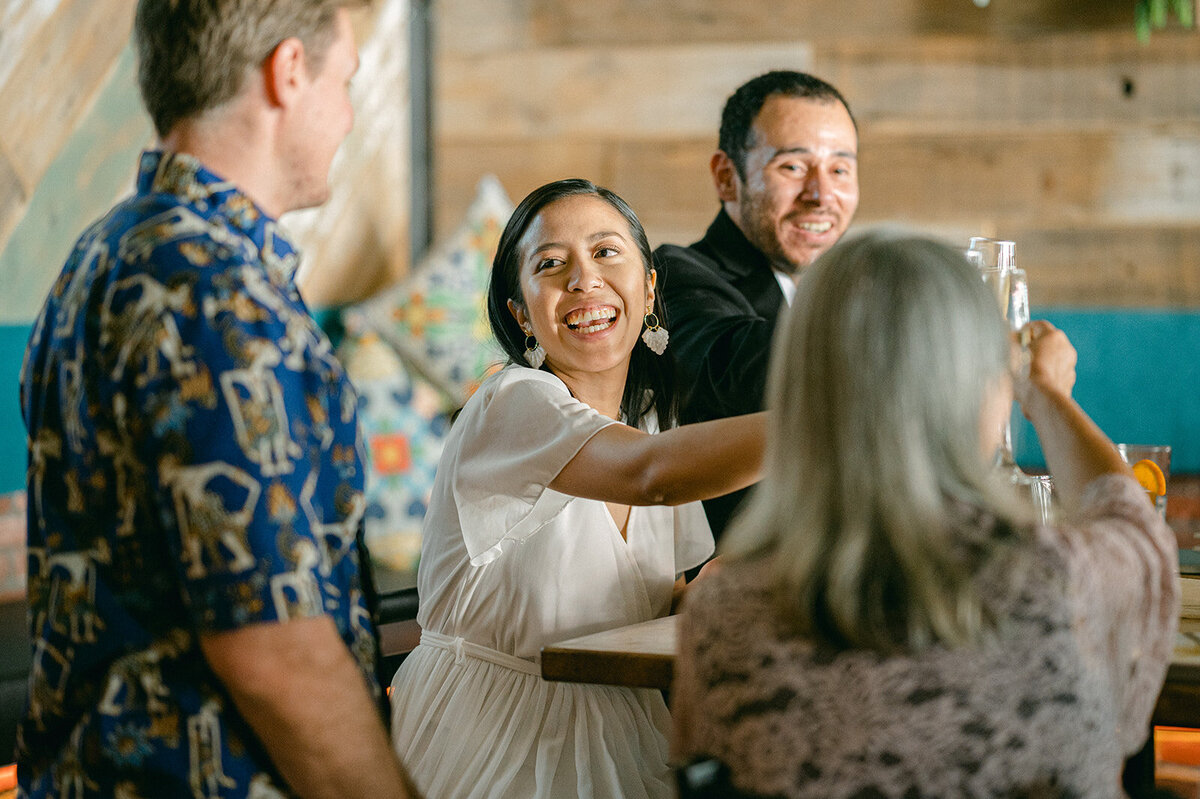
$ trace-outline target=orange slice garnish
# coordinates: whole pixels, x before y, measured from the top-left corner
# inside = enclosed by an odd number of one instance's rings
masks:
[[[1146,458],[1135,463],[1131,467],[1135,477],[1141,486],[1152,496],[1162,496],[1166,494],[1166,479],[1160,467],[1154,462]]]

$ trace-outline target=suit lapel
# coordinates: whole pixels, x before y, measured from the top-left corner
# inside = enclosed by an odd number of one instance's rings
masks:
[[[716,263],[719,272],[750,304],[758,314],[774,323],[784,302],[782,290],[768,260],[745,236],[722,208],[702,239],[691,247],[705,253]]]

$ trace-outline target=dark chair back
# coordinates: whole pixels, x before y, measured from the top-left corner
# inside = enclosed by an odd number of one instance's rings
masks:
[[[0,766],[12,763],[15,746],[16,728],[24,712],[27,688],[27,680],[32,661],[26,601],[23,597],[19,599],[0,602]]]

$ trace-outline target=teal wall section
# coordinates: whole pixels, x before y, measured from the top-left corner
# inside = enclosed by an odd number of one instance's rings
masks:
[[[26,456],[26,433],[19,409],[19,375],[25,347],[32,325],[0,325],[0,494],[25,488]]]
[[[1172,473],[1200,474],[1200,311],[1165,311],[1118,309],[1041,309],[1033,308],[1033,317],[1046,319],[1066,332],[1079,353],[1075,399],[1114,442],[1172,445]],[[1014,430],[1014,446],[1017,462],[1034,468],[1045,464],[1031,426],[1017,412]]]

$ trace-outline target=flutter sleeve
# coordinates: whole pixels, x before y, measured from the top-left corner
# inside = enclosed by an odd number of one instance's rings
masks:
[[[1120,699],[1119,736],[1124,752],[1135,752],[1145,739],[1151,713],[1160,690],[1175,642],[1179,615],[1179,588],[1176,545],[1173,533],[1147,500],[1144,491],[1129,477],[1110,475],[1095,479],[1085,490],[1081,513],[1073,523],[1052,531],[1067,558],[1072,595],[1074,625],[1095,667],[1106,670],[1114,695]]]
[[[545,372],[519,367],[509,367],[482,386],[455,423],[462,428],[457,460],[453,465],[452,492],[471,565],[478,566],[498,558],[505,545],[525,540],[554,518],[573,497],[547,489],[549,484],[592,436],[615,421],[573,397],[561,380]]]

